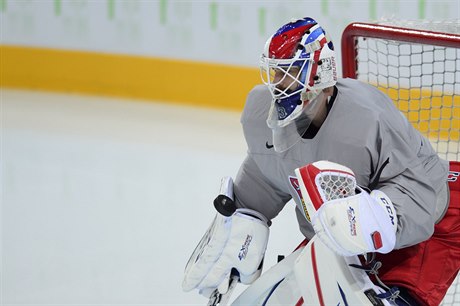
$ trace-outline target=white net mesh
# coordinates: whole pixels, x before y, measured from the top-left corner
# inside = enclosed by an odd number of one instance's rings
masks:
[[[324,172],[320,172],[315,178],[315,182],[320,193],[322,200],[325,202],[332,200],[349,197],[355,194],[356,182],[355,177],[353,176],[338,172],[332,172],[326,171]]]
[[[451,160],[459,160],[460,102],[460,49],[449,48],[436,46],[410,44],[379,39],[359,38],[358,65],[358,79],[373,84],[389,95],[398,107],[415,127],[428,137],[441,157]]]
[[[414,126],[430,139],[433,146],[441,157],[450,160],[460,160],[460,45],[456,48],[439,46],[421,43],[409,43],[400,38],[382,39],[377,39],[369,37],[357,37],[355,48],[357,49],[356,70],[358,79],[376,86],[391,97],[396,105]],[[391,21],[386,23],[390,25],[413,29],[424,29],[438,32],[460,34],[460,21],[456,21],[444,23],[430,22],[401,22]],[[460,305],[460,281],[458,276],[445,297],[442,305]]]

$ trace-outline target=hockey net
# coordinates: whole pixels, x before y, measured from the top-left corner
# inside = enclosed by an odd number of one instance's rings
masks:
[[[460,161],[460,21],[444,22],[415,22],[397,21],[391,20],[376,24],[356,23],[350,24],[345,30],[342,37],[342,61],[343,76],[357,79],[374,85],[391,97],[397,107],[420,132],[427,136],[435,149],[443,159]],[[445,298],[442,305],[460,305],[460,277],[457,277]]]

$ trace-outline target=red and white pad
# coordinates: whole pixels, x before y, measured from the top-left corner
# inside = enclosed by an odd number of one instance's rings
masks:
[[[307,243],[302,244],[291,254],[267,271],[233,301],[232,306],[255,305],[300,305],[304,306],[311,305],[349,305],[370,306],[377,305],[388,306],[396,304],[387,300],[377,298],[376,294],[383,294],[385,290],[373,284],[366,272],[362,269],[355,268],[349,265],[361,266],[358,256],[344,257],[332,252],[318,237],[314,237]]]
[[[370,252],[388,253],[394,248],[396,239],[397,219],[396,213],[391,201],[382,191],[376,190],[369,195],[366,191],[357,186],[355,176],[350,168],[328,161],[318,161],[295,170],[299,183],[300,190],[314,229],[319,238],[329,247],[340,255],[349,256]]]

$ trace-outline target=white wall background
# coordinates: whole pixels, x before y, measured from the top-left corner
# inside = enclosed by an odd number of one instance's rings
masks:
[[[383,18],[443,20],[448,19],[460,19],[460,2],[456,0],[326,0],[308,1],[292,0],[286,1],[278,0],[264,1],[260,0],[238,1],[223,0],[219,1],[211,0],[188,1],[183,0],[0,0],[1,44],[8,44],[119,53],[223,63],[256,67],[260,53],[267,38],[280,26],[293,17],[310,16],[318,20],[331,35],[338,50],[342,31],[350,22],[379,20]]]

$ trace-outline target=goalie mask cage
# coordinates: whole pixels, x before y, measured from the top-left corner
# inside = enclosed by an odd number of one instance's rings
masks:
[[[342,38],[342,69],[344,77],[354,78],[371,84],[377,87],[388,95],[399,109],[417,129],[429,138],[434,148],[443,159],[460,161],[459,143],[460,123],[460,21],[435,23],[419,22],[398,22],[392,21],[390,25],[380,24],[352,23],[344,31]],[[460,276],[457,277],[444,299],[442,305],[460,305]]]

